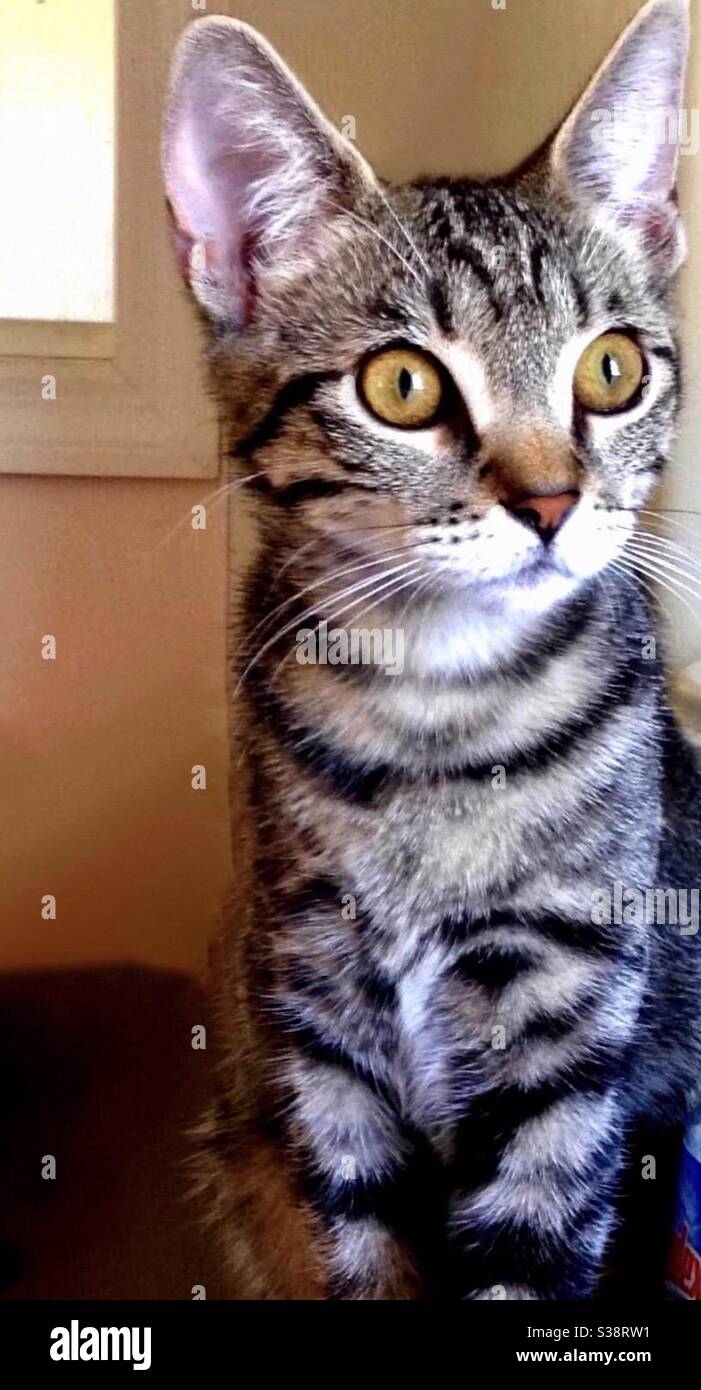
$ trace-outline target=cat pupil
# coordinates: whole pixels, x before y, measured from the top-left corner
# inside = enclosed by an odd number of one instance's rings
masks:
[[[404,401],[408,399],[413,387],[413,377],[411,372],[406,368],[402,368],[400,372],[398,384],[399,393]]]
[[[614,380],[621,375],[620,367],[616,359],[609,354],[605,354],[602,365],[604,376],[608,385],[613,384]]]

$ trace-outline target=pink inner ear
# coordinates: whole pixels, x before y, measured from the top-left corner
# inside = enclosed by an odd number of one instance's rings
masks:
[[[686,250],[686,243],[676,198],[670,197],[665,204],[648,204],[641,220],[643,244],[652,259],[663,256],[667,262],[667,269],[670,274],[680,265],[684,258]]]
[[[678,151],[672,121],[681,102],[688,41],[687,26],[683,5],[659,3],[634,21],[563,130],[562,142],[559,148],[571,191],[593,211],[604,211],[611,223],[637,232],[647,253],[666,253],[668,270],[681,261],[685,241],[674,197]]]
[[[167,189],[177,227],[176,247],[198,299],[211,313],[240,316],[250,309],[251,295],[266,273],[306,261],[311,244],[337,212],[339,202],[347,202],[348,168],[366,169],[351,147],[344,151],[336,134],[266,44],[237,22],[220,19],[198,21],[185,35],[176,63],[164,136],[164,165]],[[206,266],[187,264],[193,247],[200,243],[206,252]]]
[[[243,81],[235,84],[227,73],[227,84],[217,97],[202,80],[191,80],[174,106],[166,146],[166,177],[176,228],[176,252],[183,273],[194,280],[198,268],[189,263],[193,245],[201,244],[206,265],[199,268],[225,293],[238,301],[238,312],[250,308],[252,265],[265,263],[266,241],[292,242],[309,222],[309,215],[319,196],[319,178],[314,179],[311,159],[301,158],[299,135],[280,126],[273,113],[257,107]],[[297,154],[299,185],[303,177],[308,196],[301,198],[287,167]]]
[[[176,127],[168,153],[166,171],[170,199],[180,233],[191,243],[198,241],[212,245],[215,258],[221,265],[227,258],[227,247],[236,241],[235,226],[235,207],[230,208],[232,216],[227,217],[227,207],[233,200],[227,187],[227,164],[231,162],[234,151],[221,150],[221,136],[217,117],[203,100],[198,115],[197,108],[200,96],[196,86],[185,94],[184,108],[175,114]]]

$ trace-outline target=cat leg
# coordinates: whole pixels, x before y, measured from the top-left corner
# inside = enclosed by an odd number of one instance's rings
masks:
[[[615,1089],[577,1090],[552,1080],[530,1087],[502,1086],[476,1098],[458,1131],[449,1221],[451,1284],[458,1296],[477,1299],[580,1299],[592,1295],[613,1223],[616,1176],[620,1163],[622,1119]]]
[[[415,1228],[421,1226],[431,1205],[431,1180],[425,1156],[419,1154],[388,1101],[378,1090],[372,1076],[365,1074],[340,1048],[329,1049],[323,1059],[298,1051],[286,1062],[287,1138],[305,1198],[311,1203],[319,1245],[327,1273],[327,1297],[366,1300],[414,1300],[425,1296],[426,1286],[420,1258],[421,1240],[413,1240]]]
[[[596,1283],[614,1220],[614,1206],[625,1131],[624,1092],[640,1004],[642,977],[637,941],[611,942],[603,932],[545,916],[534,922],[491,921],[464,943],[443,979],[438,997],[453,1065],[446,1078],[448,1101],[455,1117],[446,1163],[450,1178],[448,1234],[451,1250],[448,1284],[454,1295],[471,1298],[566,1299],[589,1297]]]

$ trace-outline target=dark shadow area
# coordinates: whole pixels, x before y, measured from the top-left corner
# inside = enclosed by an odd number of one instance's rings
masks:
[[[224,1296],[197,1209],[188,1199],[190,1146],[186,1132],[204,1108],[209,1084],[209,1053],[192,1049],[192,1027],[206,1022],[203,994],[191,978],[134,966],[0,975],[0,1296],[5,1299],[191,1299],[193,1285],[205,1284],[208,1299]],[[55,1179],[41,1177],[47,1155],[56,1158]]]

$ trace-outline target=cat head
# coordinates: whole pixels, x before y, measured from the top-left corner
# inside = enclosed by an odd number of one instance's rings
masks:
[[[327,120],[266,41],[245,24],[222,18],[199,19],[184,32],[174,63],[163,143],[165,179],[181,264],[208,326],[208,352],[232,449],[263,498],[264,523],[277,546],[305,544],[317,563],[389,556],[385,596],[420,579],[426,592],[483,599],[501,610],[541,612],[607,567],[626,564],[624,547],[669,452],[679,399],[679,370],[669,290],[685,251],[676,195],[678,121],[688,44],[687,0],[651,0],[630,25],[558,133],[534,159],[509,178],[483,182],[433,178],[395,187],[379,181],[356,148]]]

